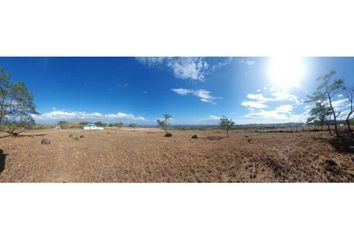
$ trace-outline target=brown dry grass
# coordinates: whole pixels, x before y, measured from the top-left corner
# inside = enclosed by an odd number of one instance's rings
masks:
[[[231,133],[229,138],[224,138],[225,134],[218,130],[198,131],[173,131],[173,138],[165,138],[163,132],[157,129],[124,129],[108,129],[103,131],[89,132],[81,130],[60,130],[52,129],[28,132],[26,136],[14,138],[10,137],[0,138],[0,147],[3,151],[0,161],[4,162],[0,177],[0,182],[354,182],[354,156],[349,153],[339,153],[328,143],[329,135],[324,132],[302,133]],[[42,145],[41,140],[44,136],[51,140],[51,145]],[[337,165],[333,166],[327,164],[328,159],[333,159]],[[198,134],[199,139],[190,139],[193,134]],[[78,137],[84,134],[84,138]]]

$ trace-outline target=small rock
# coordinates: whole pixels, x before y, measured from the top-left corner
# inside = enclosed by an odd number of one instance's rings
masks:
[[[324,161],[326,162],[324,162],[326,166],[331,166],[329,167],[337,166],[337,164],[334,160],[330,159],[326,160]]]
[[[71,134],[68,136],[71,138],[74,136]]]
[[[249,144],[252,140],[253,139],[247,139],[247,140]]]
[[[47,145],[51,143],[51,141],[49,139],[45,138],[41,140],[41,144],[43,144]]]
[[[190,138],[194,139],[198,139],[198,136],[196,135],[194,135]]]
[[[80,135],[80,138],[84,138],[84,135]]]
[[[328,171],[334,174],[338,174],[342,171],[340,167],[334,160],[330,159],[324,161],[324,168]]]
[[[166,132],[165,137],[172,137],[172,133],[167,133]]]

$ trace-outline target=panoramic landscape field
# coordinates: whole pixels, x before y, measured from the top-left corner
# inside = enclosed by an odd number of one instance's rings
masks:
[[[174,130],[172,138],[166,138],[161,130],[154,128],[138,128],[134,129],[126,128],[116,129],[112,128],[101,131],[90,131],[63,129],[52,129],[36,131],[30,131],[20,137],[0,137],[0,145],[2,149],[2,161],[3,169],[0,175],[0,182],[354,182],[354,157],[352,153],[339,152],[329,143],[330,135],[326,132],[270,133],[254,133],[230,132],[230,138],[226,137],[224,132],[219,130]],[[51,144],[47,145],[40,144],[43,138],[51,139]],[[195,139],[190,137],[197,135]]]
[[[354,181],[354,89],[353,72],[354,58],[307,58],[282,56],[278,57],[63,57],[6,58],[0,56],[0,182],[178,182],[350,182]]]

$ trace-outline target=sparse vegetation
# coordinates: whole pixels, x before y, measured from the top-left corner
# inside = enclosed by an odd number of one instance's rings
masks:
[[[169,129],[168,122],[170,118],[171,120],[172,116],[169,114],[165,114],[163,115],[164,119],[163,120],[159,119],[156,120],[158,124],[159,128],[160,128],[165,131],[165,136],[169,133],[168,130]],[[172,137],[172,134],[171,135]]]
[[[66,121],[60,121],[56,124],[62,129],[68,128],[66,127],[70,124]]]
[[[115,123],[111,123],[107,126],[112,127],[116,127],[120,128],[123,127],[124,123],[123,125],[123,122],[117,122]]]
[[[229,137],[229,130],[233,128],[235,125],[234,121],[231,119],[226,118],[228,117],[222,116],[219,121],[219,128],[225,130],[227,134],[227,137]]]
[[[99,121],[94,124],[98,127],[106,127],[107,125],[107,124],[100,121]]]
[[[338,150],[331,137],[325,132],[300,132],[292,134],[274,133],[248,133],[244,131],[231,133],[229,138],[224,138],[225,132],[215,129],[203,131],[198,141],[190,138],[195,130],[177,130],[173,137],[164,142],[159,136],[159,130],[155,128],[143,128],[131,129],[127,128],[123,132],[113,128],[109,135],[98,132],[87,132],[84,139],[77,140],[68,138],[69,135],[78,136],[83,132],[77,129],[66,129],[59,131],[48,129],[27,133],[33,137],[9,138],[2,138],[6,133],[0,133],[0,145],[6,155],[11,157],[11,164],[7,164],[4,171],[0,175],[0,182],[79,182],[354,182],[353,172],[354,168],[352,155]],[[43,134],[52,141],[52,145],[40,145]],[[41,136],[35,136],[40,132]]]

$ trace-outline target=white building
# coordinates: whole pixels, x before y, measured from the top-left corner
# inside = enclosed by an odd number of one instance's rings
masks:
[[[84,126],[83,125],[83,130],[102,130],[105,128],[101,127],[97,127],[96,125],[92,124],[88,124]]]

